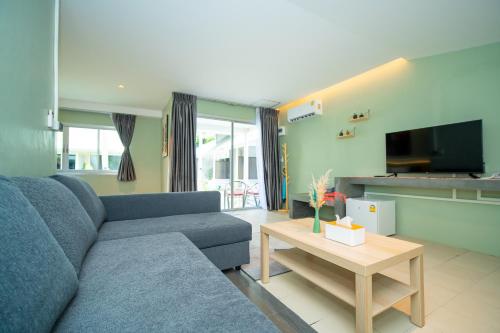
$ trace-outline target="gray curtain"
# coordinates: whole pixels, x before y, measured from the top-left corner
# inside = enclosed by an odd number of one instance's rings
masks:
[[[136,115],[121,114],[117,114],[113,113],[112,118],[114,125],[117,131],[124,148],[119,166],[117,179],[124,182],[136,180],[136,176],[134,167],[131,155],[129,149],[132,139],[134,131],[135,125]]]
[[[197,191],[196,166],[196,141],[197,100],[196,96],[174,92],[171,118],[172,148],[170,160],[170,191],[175,192]]]
[[[270,108],[259,108],[259,113],[262,137],[263,168],[264,170],[264,180],[267,203],[268,210],[278,210],[280,207],[281,180],[280,159],[280,153],[278,137],[278,111]]]

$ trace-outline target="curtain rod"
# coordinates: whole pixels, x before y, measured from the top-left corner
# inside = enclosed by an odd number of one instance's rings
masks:
[[[208,102],[212,102],[226,104],[234,106],[257,108],[261,106],[246,104],[217,99],[212,98],[200,97],[196,97],[200,100],[206,101]],[[279,102],[269,100],[269,101],[277,103],[275,105],[271,106],[266,106],[273,108],[280,104]]]
[[[196,97],[200,100],[204,100],[203,101],[219,103],[226,104],[234,106],[250,107],[254,108],[257,106],[252,105],[234,102],[218,99],[202,97]]]

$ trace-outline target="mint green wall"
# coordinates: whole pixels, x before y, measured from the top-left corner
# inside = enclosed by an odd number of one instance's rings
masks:
[[[60,109],[59,120],[64,124],[74,124],[87,125],[110,126],[114,126],[109,114],[92,112],[71,110],[65,109]]]
[[[197,100],[197,111],[199,116],[208,116],[216,118],[224,119],[243,122],[250,122],[255,123],[256,111],[254,107],[249,107],[209,101],[203,100]]]
[[[53,42],[54,0],[39,0],[37,1],[0,1],[0,8],[0,130],[0,174],[9,175],[25,175],[40,176],[52,174],[55,170],[55,158],[54,133],[46,129],[47,117],[47,110],[53,108]]]
[[[385,133],[394,131],[483,118],[484,142],[484,154],[487,173],[500,172],[500,43],[429,57],[412,60],[394,70],[363,80],[362,76],[352,83],[348,82],[319,95],[323,102],[323,116],[290,124],[286,121],[286,111],[280,112],[280,124],[286,127],[287,134],[282,141],[288,143],[289,158],[290,192],[306,192],[312,174],[319,175],[331,167],[334,176],[365,176],[385,173]],[[500,243],[496,235],[500,235],[500,206],[494,206],[397,198],[397,229],[399,233],[493,254],[500,255]],[[348,123],[351,113],[365,111],[370,108],[373,116],[367,121],[356,123]],[[356,125],[356,138],[337,140],[335,135],[343,128],[349,128]],[[384,192],[392,190],[385,187]]]
[[[115,175],[81,175],[78,176],[87,181],[99,195],[125,194],[136,193],[146,193],[161,192],[161,119],[137,116],[136,120],[136,124],[132,142],[130,149],[136,173],[137,180],[133,182],[118,182]],[[68,124],[98,125],[113,126],[110,116],[105,114],[68,110],[60,110],[59,118],[61,122]]]

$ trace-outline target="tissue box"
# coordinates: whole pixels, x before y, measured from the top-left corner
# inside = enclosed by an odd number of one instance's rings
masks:
[[[341,225],[337,225],[336,222],[326,222],[325,225],[325,238],[335,241],[351,246],[355,246],[363,244],[365,241],[365,229],[363,226],[352,224],[351,228]]]

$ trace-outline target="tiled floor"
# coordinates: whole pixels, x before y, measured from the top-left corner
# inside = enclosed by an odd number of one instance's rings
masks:
[[[265,210],[259,209],[257,210],[246,210],[236,211],[229,213],[252,223],[252,239],[250,243],[250,263],[242,266],[243,270],[254,279],[260,279],[260,225],[262,221],[275,222],[286,221],[289,217],[285,214],[269,213]],[[278,274],[289,271],[286,267],[276,262],[271,258],[269,267],[271,276]],[[275,238],[270,239],[269,248],[271,252],[275,249],[287,249],[292,247],[290,245]]]
[[[415,327],[404,312],[408,312],[409,304],[405,299],[393,309],[384,312],[374,319],[374,330],[379,333],[434,332],[466,333],[500,332],[500,257],[496,257],[402,236],[396,237],[420,243],[425,245],[424,261],[426,312],[426,324],[424,328]],[[319,332],[354,332],[354,313],[353,309],[294,273],[291,272],[272,277],[270,284],[263,284],[265,288]],[[259,210],[248,210],[231,213],[252,223],[254,233],[258,233],[259,224],[282,221],[287,219],[286,215]],[[409,281],[409,264],[403,263],[383,273],[406,283]]]

